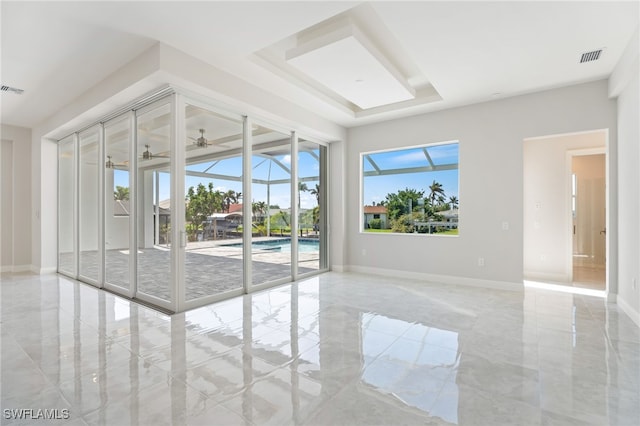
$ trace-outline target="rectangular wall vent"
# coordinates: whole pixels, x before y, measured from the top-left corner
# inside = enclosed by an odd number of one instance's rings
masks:
[[[600,49],[594,51],[583,53],[580,60],[580,63],[583,63],[598,60],[600,57],[603,51],[604,50]]]
[[[2,85],[0,89],[3,92],[12,92],[17,94],[21,94],[25,91],[24,90],[4,85]]]

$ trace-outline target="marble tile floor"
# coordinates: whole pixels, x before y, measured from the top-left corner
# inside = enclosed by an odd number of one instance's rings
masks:
[[[606,290],[606,268],[588,265],[573,265],[573,282],[571,286],[599,290]]]
[[[599,298],[527,288],[522,291],[504,291],[333,272],[170,316],[58,275],[2,274],[0,283],[1,309],[1,424],[208,425],[415,425],[640,425],[640,329],[618,307]],[[19,409],[68,410],[69,419],[53,421],[9,418]]]

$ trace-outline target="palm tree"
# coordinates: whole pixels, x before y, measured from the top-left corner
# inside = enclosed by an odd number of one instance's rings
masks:
[[[309,190],[309,189],[306,183],[302,182],[299,182],[298,187],[298,209],[300,209],[300,196],[301,192],[308,192]]]
[[[257,202],[252,202],[251,209],[252,207],[252,221],[254,221],[254,223],[257,219],[257,214],[259,209],[258,204]]]
[[[449,204],[450,204],[452,209],[454,209],[458,208],[459,201],[457,197],[456,196],[453,196],[449,197]]]
[[[432,206],[435,205],[436,200],[439,200],[439,197],[443,197],[445,194],[444,190],[441,183],[434,181],[429,187],[430,192],[429,197],[430,202]]]
[[[231,203],[237,203],[238,198],[238,194],[233,190],[229,190],[223,194],[224,205],[223,207],[224,211],[229,212]]]
[[[129,189],[128,187],[118,186],[120,185],[116,186],[116,190],[114,192],[114,200],[118,200],[122,201],[125,200],[129,200]]]
[[[266,202],[262,201],[257,201],[259,202],[252,202],[252,213],[254,217],[253,218],[254,221],[258,221],[264,217],[266,210]]]
[[[317,204],[319,207],[320,203],[320,186],[319,184],[315,184],[315,188],[309,190],[310,193],[316,196]]]
[[[266,214],[267,210],[267,206],[265,201],[260,201],[256,203],[257,209],[257,211],[261,218]]]

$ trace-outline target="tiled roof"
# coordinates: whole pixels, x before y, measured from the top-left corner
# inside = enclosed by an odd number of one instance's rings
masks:
[[[364,213],[367,214],[386,214],[388,209],[384,206],[364,206]]]

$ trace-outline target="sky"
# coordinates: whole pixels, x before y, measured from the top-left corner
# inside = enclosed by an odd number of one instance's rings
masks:
[[[187,166],[187,170],[203,172],[207,170],[211,173],[241,178],[242,160],[240,156],[223,160],[214,165],[212,161]],[[290,175],[279,165],[274,162],[266,161],[264,157],[252,156],[252,175],[254,179],[273,180],[282,180],[289,179]],[[200,182],[207,187],[210,181],[214,184],[214,189],[223,192],[230,190],[237,192],[242,192],[242,182],[234,180],[211,179],[195,176],[185,176],[185,194],[191,186],[196,187]],[[291,207],[291,194],[289,184],[275,184],[270,186],[270,204],[279,206],[284,209]],[[318,161],[306,152],[301,152],[299,159],[299,178],[317,177],[319,173]],[[170,198],[170,173],[160,172],[160,200],[162,201]],[[267,201],[267,185],[255,183],[252,187],[252,201]],[[315,195],[308,192],[300,192],[301,208],[306,209],[312,208],[317,204]],[[114,186],[128,186],[128,171],[114,170]],[[290,169],[291,163],[290,155],[282,155],[276,157],[283,166]],[[309,189],[314,189],[318,181],[305,181]],[[271,163],[271,169],[269,172],[269,163]]]
[[[384,201],[388,193],[395,193],[406,188],[424,191],[425,197],[429,195],[429,186],[435,181],[441,183],[445,192],[445,196],[447,200],[452,196],[459,198],[459,176],[458,169],[451,170],[422,172],[412,173],[401,173],[389,175],[367,176],[363,179],[363,205],[370,205]],[[376,170],[369,160],[369,157],[380,170],[400,170],[418,167],[428,167],[429,163],[422,147],[372,153],[363,153],[362,158],[362,167],[365,172]],[[458,144],[453,142],[448,144],[425,146],[427,152],[435,165],[458,164]]]
[[[427,198],[430,192],[428,187],[435,181],[441,183],[445,192],[445,196],[448,201],[451,196],[456,196],[459,200],[458,183],[458,170],[452,170],[448,171],[406,174],[401,174],[389,176],[373,176],[365,178],[363,192],[364,196],[363,205],[373,205],[385,200],[387,194],[391,193],[395,193],[406,188],[424,191],[424,196]]]
[[[426,197],[429,193],[429,186],[434,180],[442,184],[447,201],[453,195],[459,199],[459,176],[458,169],[453,170],[411,173],[365,177],[363,188],[363,205],[369,205],[383,201],[387,194],[408,188],[425,192]],[[429,166],[422,147],[363,154],[363,168],[364,172],[376,170],[365,156],[369,156],[376,166],[383,170]],[[231,176],[241,177],[242,161],[241,156],[223,160],[214,165],[212,161],[187,166],[188,170],[199,171]],[[252,174],[254,178],[266,180],[281,180],[289,178],[289,173],[275,162],[267,161],[262,157],[252,156]],[[425,146],[425,148],[435,165],[452,164],[458,163],[458,143]],[[229,189],[242,193],[242,181],[211,179],[193,176],[185,176],[185,194],[189,187],[202,183],[206,186],[212,181],[215,189],[225,193]],[[290,185],[286,184],[277,184],[270,187],[270,205],[278,205],[284,209],[291,207]],[[318,176],[319,172],[318,161],[306,152],[301,152],[299,159],[299,177],[309,177]],[[160,173],[160,201],[170,198],[170,181],[168,173]],[[255,183],[252,188],[252,201],[267,201],[267,186]],[[301,201],[301,208],[308,209],[316,205],[315,195],[303,191],[300,195]],[[114,186],[128,186],[128,171],[114,170]],[[291,160],[289,154],[276,157],[283,167],[290,168]],[[314,188],[317,181],[308,181],[307,185],[309,189]]]

